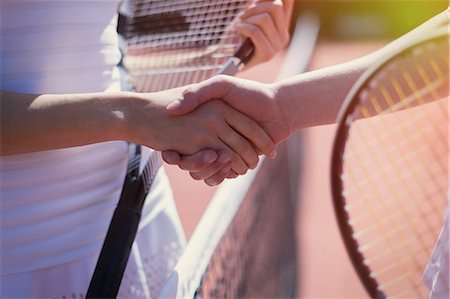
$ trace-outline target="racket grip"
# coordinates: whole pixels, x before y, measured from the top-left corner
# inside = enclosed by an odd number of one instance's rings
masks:
[[[140,212],[130,208],[118,206],[115,210],[99,258],[87,293],[86,298],[116,298],[127,263],[131,250],[132,245],[135,238],[141,216]]]
[[[252,42],[248,37],[240,47],[234,56],[239,58],[242,64],[246,64],[250,59],[252,56],[254,52],[254,46]]]
[[[220,75],[220,74],[233,76],[240,71],[245,64],[249,61],[253,54],[254,50],[254,46],[251,40],[247,38],[244,42],[240,47],[234,56],[229,59],[217,72],[216,75]]]

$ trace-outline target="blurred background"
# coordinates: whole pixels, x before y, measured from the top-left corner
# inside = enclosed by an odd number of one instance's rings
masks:
[[[302,130],[299,137],[301,143],[300,162],[298,166],[301,170],[298,185],[299,191],[297,221],[296,225],[298,250],[298,298],[368,298],[352,267],[346,253],[337,228],[332,203],[329,180],[329,166],[335,126],[331,125]],[[382,47],[390,41],[410,30],[448,7],[449,2],[433,0],[421,1],[394,0],[390,1],[339,1],[335,0],[313,1],[295,1],[292,23],[292,32],[299,17],[307,15],[309,29],[302,35],[307,37],[297,45],[293,52],[298,54],[288,59],[302,59],[310,54],[308,49],[313,49],[307,69],[312,70],[336,64],[360,57]],[[187,238],[191,236],[194,229],[216,188],[207,186],[203,183],[192,180],[189,175],[175,167],[165,165],[173,187],[178,209]],[[286,52],[283,52],[270,61],[240,74],[243,77],[264,82],[273,82],[285,65]]]

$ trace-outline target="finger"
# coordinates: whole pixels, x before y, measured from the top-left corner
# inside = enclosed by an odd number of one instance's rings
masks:
[[[198,180],[203,180],[208,178],[216,174],[217,173],[224,167],[228,164],[230,164],[231,158],[226,152],[222,151],[218,156],[220,157],[213,163],[204,169],[201,170],[197,172],[190,172],[190,175],[193,179]]]
[[[238,155],[243,159],[247,167],[252,169],[256,167],[257,163],[259,162],[259,158],[257,153],[255,149],[252,145],[247,139],[237,132],[231,127],[226,125],[219,131],[219,137],[223,143],[227,145]]]
[[[244,23],[249,23],[257,26],[261,28],[261,29],[272,46],[274,48],[278,51],[282,49],[286,45],[281,35],[277,30],[276,26],[270,14],[266,13],[263,13],[258,15],[247,18]]]
[[[178,165],[181,159],[181,155],[178,152],[174,151],[163,151],[162,154],[162,159],[167,163],[171,165]]]
[[[238,174],[231,170],[230,170],[227,175],[226,178],[231,179],[233,179],[239,176]]]
[[[227,145],[222,139],[223,138],[227,139],[228,138],[234,139],[235,138],[239,138],[239,141],[233,141],[233,144],[243,142],[247,142],[254,152],[255,151],[245,138],[241,136],[228,126],[224,120],[219,124],[216,130],[218,134],[215,141],[213,143],[217,149],[219,149],[228,155],[231,159],[231,166],[234,171],[241,175],[246,173],[249,167],[244,159],[234,150]],[[238,135],[237,137],[226,137],[227,134],[234,134]]]
[[[283,0],[283,6],[284,16],[285,22],[289,25],[291,21],[292,14],[294,6],[294,0]],[[286,29],[289,30],[289,28]]]
[[[231,169],[237,173],[241,175],[245,174],[247,171],[249,167],[242,157],[232,149],[228,146],[219,138],[219,143],[223,143],[220,147],[231,159]]]
[[[278,33],[274,23],[269,13],[263,13],[258,15],[250,17],[240,24],[251,24],[259,27],[262,32],[267,40],[271,45],[275,52],[279,52],[285,45],[284,41],[281,39],[281,35]],[[265,48],[257,48],[260,52],[263,57],[267,57],[270,55],[265,54],[266,50]],[[272,56],[268,57],[272,59]],[[268,54],[272,54],[271,52]]]
[[[190,112],[200,105],[210,100],[224,98],[227,94],[229,90],[229,86],[227,76],[223,75],[220,75],[204,81],[198,84],[193,85],[187,88],[183,93],[181,99],[175,100],[169,104],[166,108],[170,115],[182,115],[186,114]]]
[[[253,24],[245,23],[239,23],[237,26],[237,33],[246,37],[250,38],[254,45],[256,50],[264,50],[264,52],[260,52],[261,54],[260,58],[264,61],[266,61],[273,57],[277,52],[275,48],[271,44],[261,29],[257,26]]]
[[[179,160],[177,164],[181,169],[189,171],[197,172],[206,169],[212,165],[217,160],[218,156],[215,150],[207,149],[200,151],[191,155],[182,155]]]
[[[214,186],[219,184],[224,180],[231,169],[231,165],[229,164],[228,164],[217,173],[214,175],[204,180],[205,183],[210,186]]]
[[[277,33],[286,44],[289,39],[289,23],[290,17],[292,10],[293,4],[289,1],[285,1],[288,3],[283,3],[283,1],[279,0],[273,1],[259,1],[248,8],[240,18],[244,21],[250,17],[262,14],[270,14],[272,20],[275,25]]]
[[[275,148],[275,144],[271,138],[261,126],[256,122],[250,118],[236,110],[230,109],[225,115],[225,120],[234,130],[238,132],[254,145],[254,148],[256,148],[257,152],[256,154],[262,153],[267,156],[270,157],[274,155]],[[226,143],[232,148],[235,149],[234,145]],[[235,142],[239,142],[239,140],[235,140]],[[239,154],[241,152],[237,151]]]

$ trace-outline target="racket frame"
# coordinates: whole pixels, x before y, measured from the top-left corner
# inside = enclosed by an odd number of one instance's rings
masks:
[[[371,271],[368,265],[364,263],[364,256],[359,250],[359,242],[353,237],[354,233],[353,227],[349,225],[350,217],[349,213],[345,209],[345,205],[346,201],[343,195],[344,186],[341,177],[343,170],[342,156],[345,150],[349,132],[350,124],[346,123],[347,117],[352,114],[359,103],[359,97],[357,97],[366,85],[365,83],[372,79],[378,72],[382,68],[393,60],[400,56],[405,52],[409,52],[420,44],[426,43],[449,35],[448,29],[445,25],[444,28],[440,28],[434,32],[427,31],[420,35],[414,40],[402,47],[381,57],[379,61],[366,70],[358,79],[353,86],[346,97],[340,110],[337,119],[337,129],[332,147],[331,166],[331,187],[334,209],[340,233],[344,243],[347,252],[354,268],[357,273],[360,280],[371,298],[382,299],[388,296],[378,288],[378,283],[375,278],[371,275]]]

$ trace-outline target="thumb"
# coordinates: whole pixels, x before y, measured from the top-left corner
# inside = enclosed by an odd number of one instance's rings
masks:
[[[229,90],[228,77],[229,76],[221,75],[220,76],[216,76],[210,79],[194,85],[188,87],[184,90],[180,99],[175,100],[169,104],[166,108],[169,114],[174,115],[184,115],[189,113],[202,104],[215,99],[223,99],[227,94]]]

